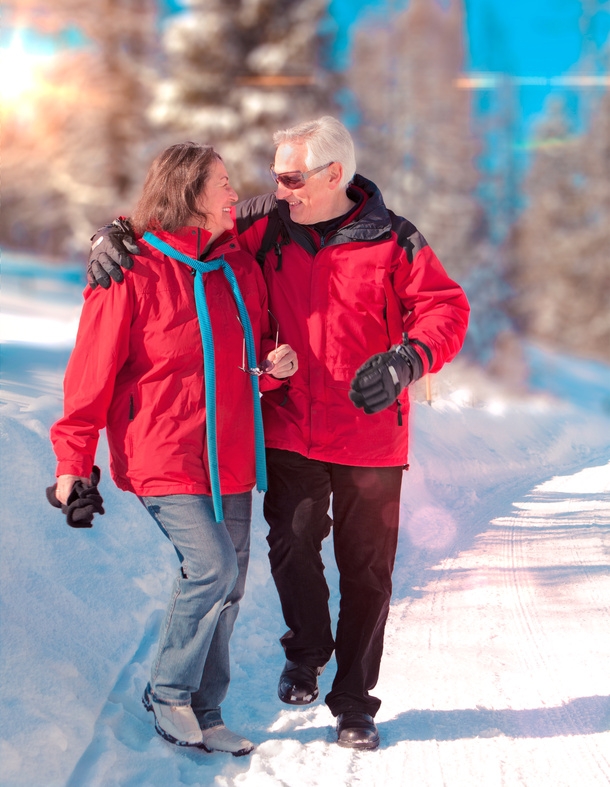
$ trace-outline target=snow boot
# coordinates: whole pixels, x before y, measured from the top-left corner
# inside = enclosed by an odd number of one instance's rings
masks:
[[[146,710],[153,713],[155,720],[155,728],[157,733],[170,743],[180,746],[202,746],[202,732],[196,717],[190,706],[174,706],[157,702],[150,696],[150,683],[145,689],[142,701]]]
[[[202,748],[209,752],[216,751],[228,752],[237,757],[249,754],[254,748],[254,744],[245,738],[229,730],[224,724],[222,724],[207,728],[202,730]]]
[[[280,677],[278,688],[278,695],[282,702],[295,705],[305,705],[314,702],[319,694],[317,681],[319,675],[324,671],[324,666],[314,667],[287,660]]]
[[[379,744],[379,736],[378,731],[373,719],[369,714],[363,712],[350,711],[339,714],[337,718],[337,725],[338,745],[342,747],[361,749],[376,749]]]

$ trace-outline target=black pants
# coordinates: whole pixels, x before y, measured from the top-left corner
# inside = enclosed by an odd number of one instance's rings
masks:
[[[326,701],[334,716],[349,710],[363,711],[375,716],[381,701],[368,694],[378,680],[385,625],[389,609],[392,586],[391,580],[397,544],[402,467],[379,468],[347,466],[308,459],[296,453],[277,449],[267,449],[268,487],[264,503],[264,513],[270,528],[268,538],[271,570],[279,595],[284,617],[290,630],[281,639],[288,660],[321,667],[336,651],[337,673]],[[330,534],[332,525],[335,556],[340,575],[340,609],[335,641],[332,635],[328,604],[329,596],[321,554],[322,540]],[[327,514],[332,493],[332,520]]]

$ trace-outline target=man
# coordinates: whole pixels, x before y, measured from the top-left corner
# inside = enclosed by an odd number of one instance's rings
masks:
[[[402,474],[407,467],[409,384],[452,359],[462,347],[469,309],[463,290],[449,278],[423,237],[410,222],[387,209],[376,185],[355,173],[354,145],[347,129],[335,118],[325,117],[275,133],[276,156],[271,172],[278,190],[237,204],[236,225],[240,244],[254,253],[271,245],[263,260],[271,311],[278,325],[281,339],[298,352],[299,369],[286,385],[263,396],[269,486],[264,503],[271,569],[289,631],[281,638],[287,659],[277,689],[282,702],[306,706],[318,697],[318,678],[334,651],[338,669],[326,701],[337,722],[338,744],[350,748],[375,749],[380,741],[374,718],[381,701],[369,694],[378,678],[397,542]],[[340,609],[335,638],[332,633],[320,546],[332,529],[340,582]],[[109,285],[107,256],[126,237],[120,224],[109,244],[106,231],[95,238],[90,267],[98,282]]]

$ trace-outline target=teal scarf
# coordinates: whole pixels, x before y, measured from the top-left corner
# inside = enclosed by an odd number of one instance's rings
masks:
[[[234,273],[224,257],[202,262],[183,254],[151,233],[146,231],[142,239],[169,257],[187,264],[196,271],[195,284],[195,297],[203,348],[206,410],[206,429],[210,480],[215,517],[218,523],[224,519],[222,505],[218,463],[216,420],[216,380],[214,350],[214,341],[202,274],[221,268],[231,287],[244,332],[249,369],[257,366],[255,345],[250,319]],[[250,374],[253,395],[254,413],[254,425],[257,490],[266,492],[267,484],[263,428],[258,377]]]

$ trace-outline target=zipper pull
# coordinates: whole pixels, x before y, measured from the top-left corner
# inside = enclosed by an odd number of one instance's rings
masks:
[[[398,427],[402,427],[403,423],[401,402],[397,399],[397,415]]]

